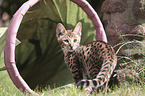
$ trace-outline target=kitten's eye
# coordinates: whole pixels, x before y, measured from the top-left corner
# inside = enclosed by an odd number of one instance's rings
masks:
[[[74,39],[74,42],[77,42],[77,39]]]
[[[63,34],[61,33],[57,34],[60,36],[63,36]]]
[[[64,42],[69,43],[69,41],[68,40],[64,40]]]

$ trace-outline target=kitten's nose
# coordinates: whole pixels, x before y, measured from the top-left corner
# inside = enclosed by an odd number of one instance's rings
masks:
[[[69,45],[70,49],[73,49],[73,46],[71,44]]]

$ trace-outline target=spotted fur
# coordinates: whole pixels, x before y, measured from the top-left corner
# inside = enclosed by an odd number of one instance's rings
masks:
[[[73,75],[74,80],[77,86],[81,86],[81,88],[86,87],[91,87],[96,89],[101,86],[107,81],[108,81],[112,74],[114,69],[115,69],[117,61],[116,55],[112,46],[107,44],[103,42],[96,41],[86,45],[80,45],[81,34],[81,30],[82,24],[79,22],[74,29],[75,30],[66,30],[62,24],[60,23],[57,25],[56,32],[57,39],[64,53],[64,58],[65,62],[72,73]],[[83,77],[86,77],[86,79],[83,79]]]

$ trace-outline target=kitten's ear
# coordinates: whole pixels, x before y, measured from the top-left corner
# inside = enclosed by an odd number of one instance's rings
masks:
[[[82,24],[81,22],[78,22],[73,31],[74,32],[78,34],[80,36],[81,36]]]
[[[62,24],[60,23],[58,23],[56,29],[56,36],[57,38],[61,36],[63,36],[63,35],[66,31],[66,30]]]

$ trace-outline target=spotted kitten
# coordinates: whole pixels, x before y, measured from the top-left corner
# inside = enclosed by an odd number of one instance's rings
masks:
[[[66,30],[62,24],[60,22],[57,26],[56,31],[56,36],[59,43],[64,53],[64,58],[65,62],[72,73],[74,80],[77,86],[81,86],[81,88],[85,87],[89,87],[97,89],[97,88],[101,86],[106,82],[108,81],[112,74],[114,69],[115,69],[117,61],[116,55],[113,48],[109,45],[103,42],[96,41],[86,45],[80,45],[81,35],[81,33],[82,25],[80,21],[75,27],[73,30]],[[87,79],[83,79],[83,76],[87,77],[85,78]]]

